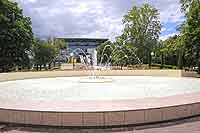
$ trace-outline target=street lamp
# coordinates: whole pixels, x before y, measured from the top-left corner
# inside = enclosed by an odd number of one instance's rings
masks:
[[[151,56],[153,57],[155,55],[154,52],[151,52]]]
[[[155,54],[156,53],[152,52],[149,54],[151,55],[150,58],[149,66],[151,69],[153,57]]]

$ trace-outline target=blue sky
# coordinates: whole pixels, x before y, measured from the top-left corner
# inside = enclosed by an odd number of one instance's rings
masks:
[[[160,39],[164,40],[170,36],[172,36],[179,33],[176,30],[177,25],[184,21],[184,18],[180,11],[179,4],[179,0],[11,0],[18,3],[23,10],[25,15],[31,17],[33,30],[36,36],[42,38],[51,36],[52,37],[77,37],[100,38],[108,38],[113,40],[122,33],[123,26],[122,21],[123,16],[130,10],[132,6],[140,6],[145,3],[149,3],[160,10],[160,18],[163,26],[161,35]]]

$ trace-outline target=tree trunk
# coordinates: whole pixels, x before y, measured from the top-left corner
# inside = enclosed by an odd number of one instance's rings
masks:
[[[200,74],[200,58],[198,61],[198,65],[197,63],[198,67],[198,74]]]
[[[48,69],[51,69],[51,63],[48,64]]]
[[[183,53],[182,49],[179,49],[178,56],[178,64],[177,65],[179,69],[182,69],[183,67],[183,54],[181,53]]]
[[[198,74],[200,74],[200,63],[198,66]]]
[[[199,59],[200,51],[198,49],[197,51],[197,55],[196,56],[198,69],[198,74],[200,74],[200,57]]]
[[[163,68],[164,64],[164,53],[162,51],[161,56],[161,70]]]

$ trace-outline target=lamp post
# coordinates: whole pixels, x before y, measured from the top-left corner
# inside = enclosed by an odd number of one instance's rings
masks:
[[[156,54],[153,52],[151,52],[150,55],[150,60],[149,67],[151,68],[153,60],[153,56]]]
[[[151,53],[152,58],[155,54],[154,52],[151,52]]]

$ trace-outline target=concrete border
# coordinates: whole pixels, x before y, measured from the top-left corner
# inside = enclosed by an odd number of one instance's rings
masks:
[[[110,70],[106,71],[96,71],[94,72],[98,75],[111,76],[159,76],[176,77],[197,77],[198,75],[194,72],[188,72],[181,70]],[[27,79],[40,78],[47,78],[71,76],[86,76],[91,75],[91,71],[45,71],[41,72],[22,72],[4,73],[0,73],[0,82],[4,81],[15,80]]]
[[[112,101],[95,101],[83,103],[72,103],[63,101],[63,103],[35,103],[29,104],[25,102],[18,104],[14,103],[12,104],[2,103],[0,106],[0,122],[24,124],[39,125],[62,126],[74,127],[74,126],[78,127],[103,126],[116,126],[151,123],[159,122],[183,118],[200,115],[200,92],[196,93],[187,94],[172,96],[161,98],[149,98],[132,100]],[[12,80],[22,79],[37,78],[54,77],[73,76],[85,76],[89,74],[89,72],[77,71],[73,71],[68,72],[64,71],[54,72],[39,72],[17,73],[4,73],[0,74],[0,82]],[[134,71],[105,71],[100,74],[103,75],[131,75],[135,75],[139,76],[143,75],[152,76],[162,76],[179,77],[191,75],[179,70],[176,71],[172,70],[136,70]],[[89,108],[85,109],[86,104]]]

